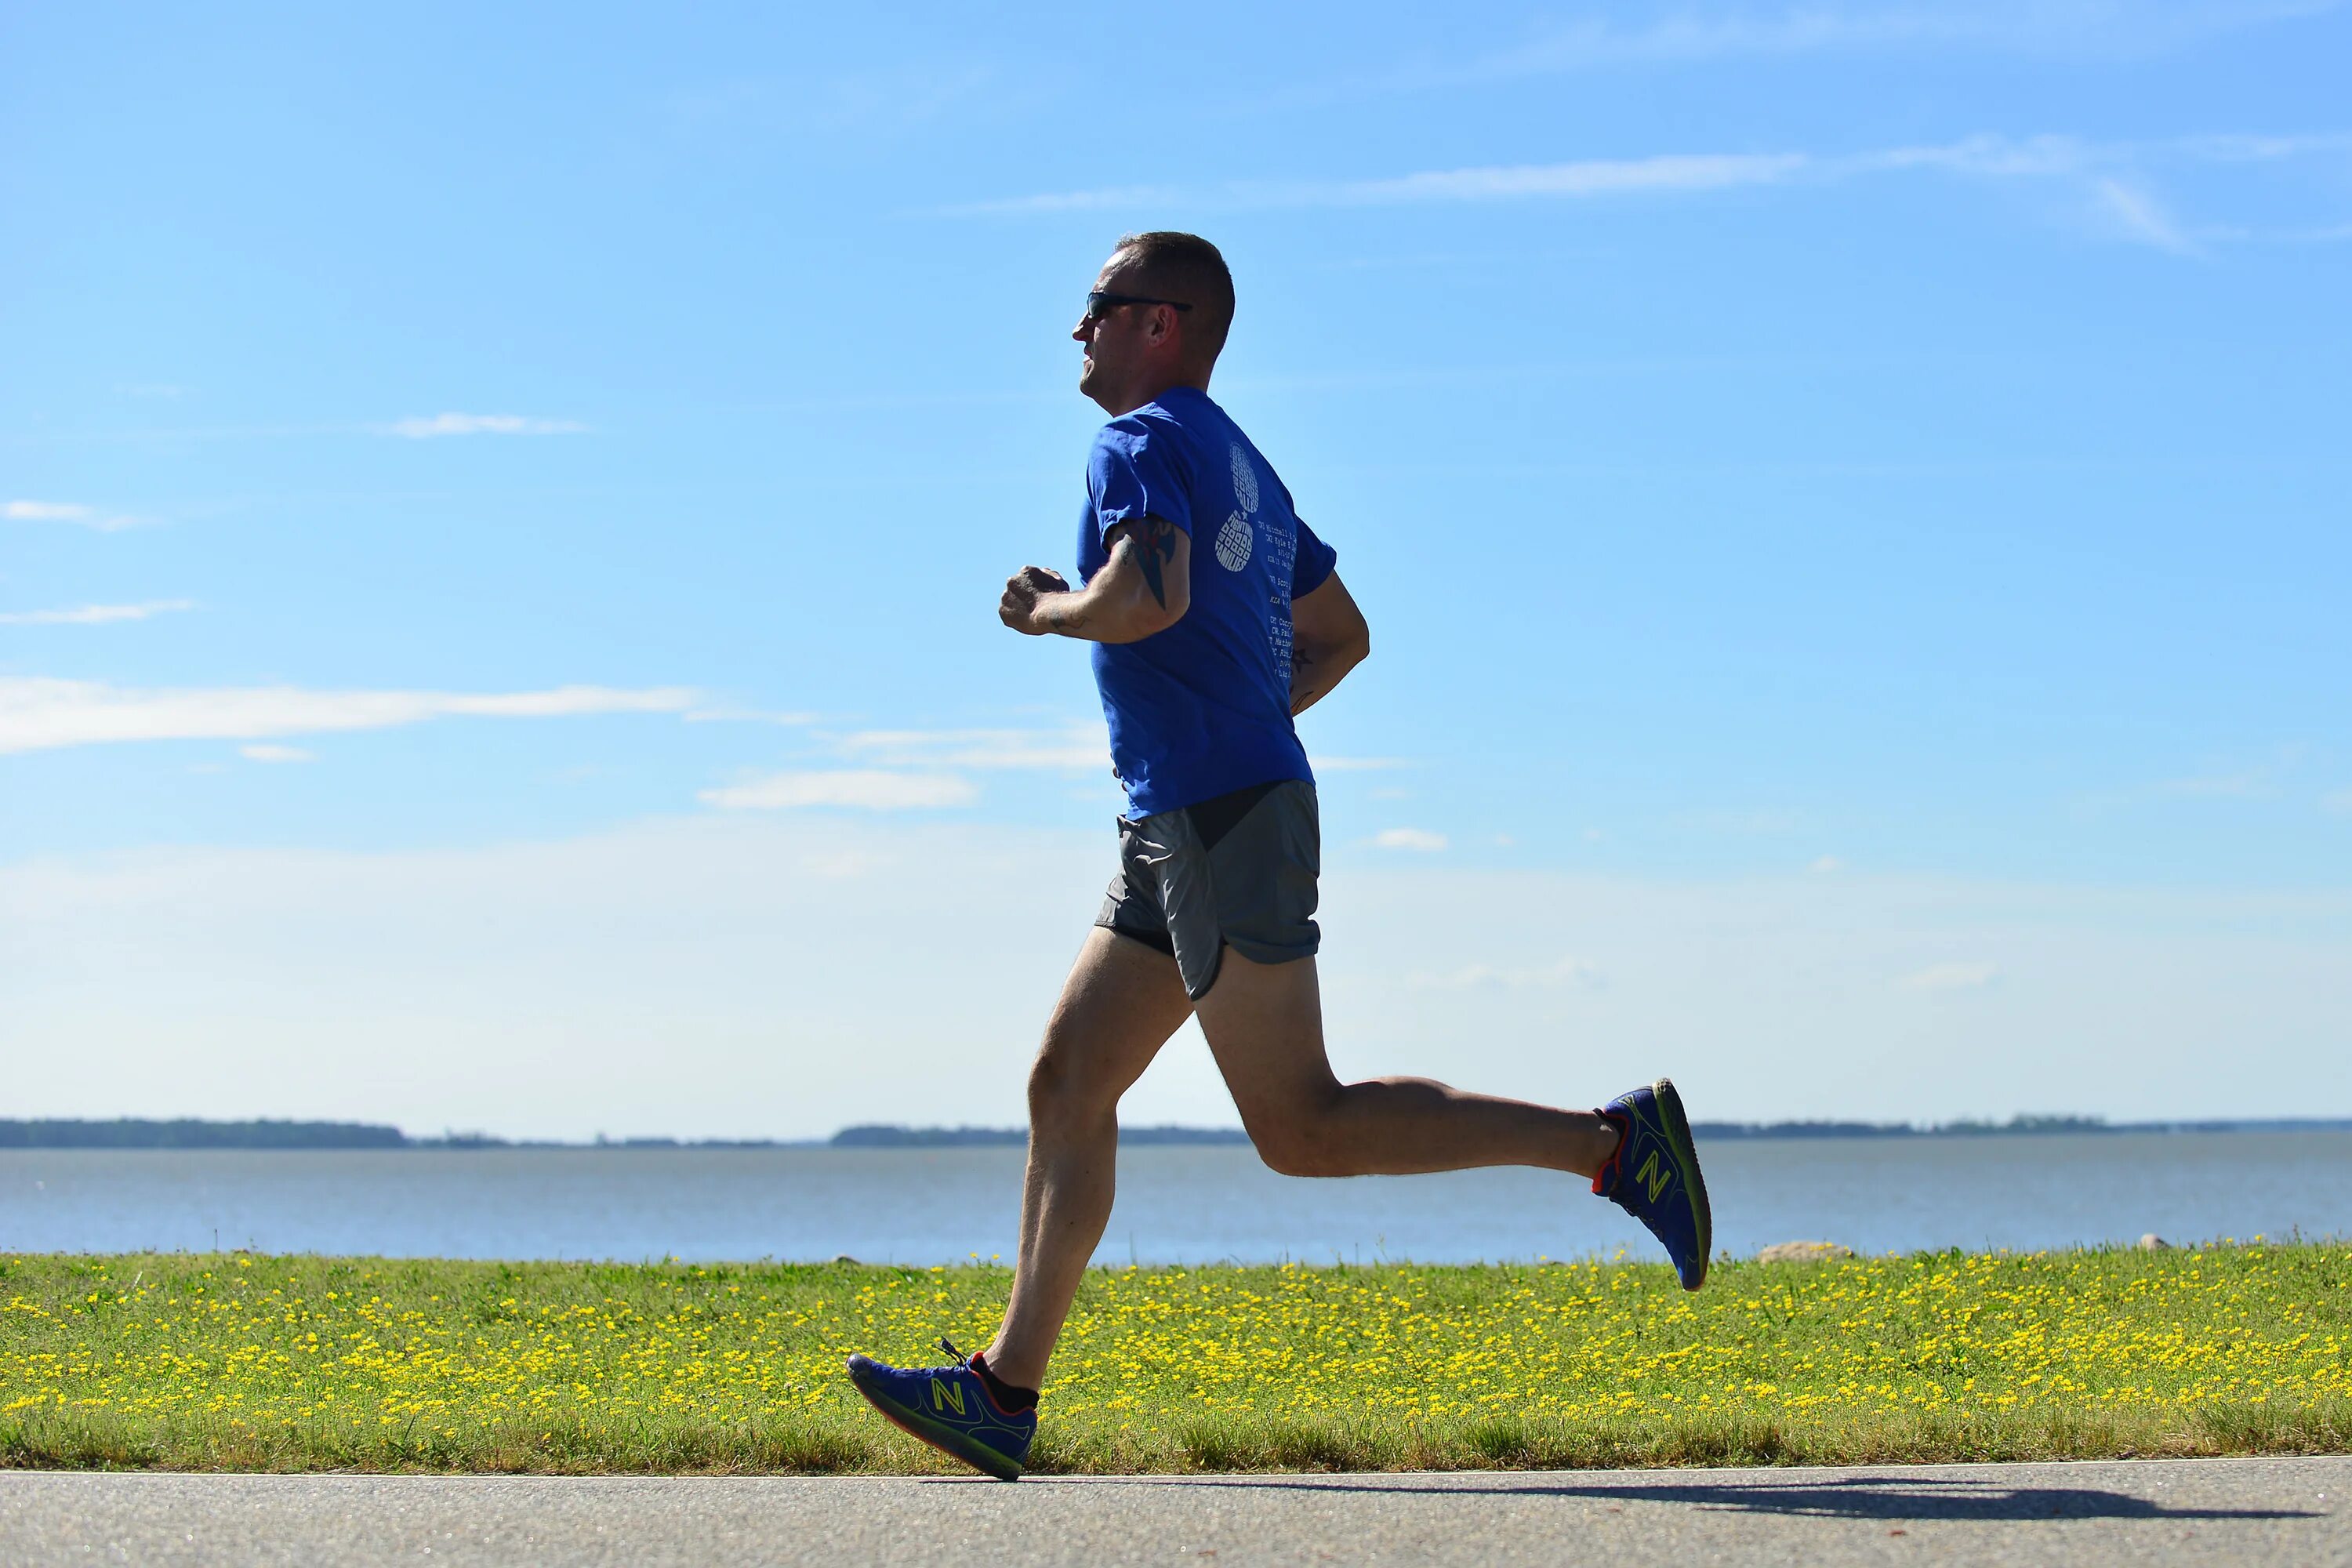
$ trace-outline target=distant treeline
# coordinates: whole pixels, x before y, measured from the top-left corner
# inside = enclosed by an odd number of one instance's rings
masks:
[[[390,1125],[335,1121],[153,1120],[0,1120],[0,1149],[751,1149],[820,1146],[814,1142],[777,1140],[682,1140],[668,1138],[596,1139],[591,1143],[516,1141],[472,1131],[415,1138]],[[2016,1116],[2004,1122],[1966,1121],[1929,1125],[1828,1121],[1693,1123],[1693,1133],[1701,1141],[1954,1137],[2012,1135],[2352,1131],[2352,1119],[2286,1119],[2116,1122],[2073,1116]],[[838,1131],[822,1146],[879,1149],[1022,1146],[1028,1134],[1019,1128],[918,1128],[860,1124]],[[1127,1145],[1240,1145],[1249,1141],[1242,1130],[1158,1126],[1121,1128],[1119,1140]]]
[[[44,1120],[24,1121],[0,1120],[0,1149],[351,1149],[751,1148],[795,1146],[780,1141],[688,1141],[667,1138],[597,1139],[589,1144],[510,1140],[479,1132],[451,1132],[417,1138],[389,1125],[338,1121],[155,1120],[121,1119],[110,1121]]]
[[[111,1121],[0,1121],[0,1148],[199,1149],[204,1148],[278,1149],[381,1149],[404,1147],[411,1142],[397,1127],[362,1123],[281,1121],[219,1121],[191,1120],[153,1121],[127,1119]]]

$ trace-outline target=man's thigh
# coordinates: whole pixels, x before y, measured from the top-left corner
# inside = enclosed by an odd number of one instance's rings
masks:
[[[1265,1124],[1315,1112],[1328,1106],[1339,1089],[1326,1055],[1316,962],[1311,956],[1270,964],[1251,960],[1228,948],[1210,992],[1194,1005],[1203,1033],[1246,1127],[1255,1135]]]
[[[1174,958],[1144,943],[1098,925],[1091,929],[1057,1000],[1040,1055],[1040,1067],[1063,1086],[1115,1101],[1148,1068],[1160,1047],[1193,1012]]]

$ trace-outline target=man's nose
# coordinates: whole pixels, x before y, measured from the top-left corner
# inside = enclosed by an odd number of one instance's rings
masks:
[[[1090,341],[1093,321],[1083,314],[1071,334],[1073,340],[1084,342]]]

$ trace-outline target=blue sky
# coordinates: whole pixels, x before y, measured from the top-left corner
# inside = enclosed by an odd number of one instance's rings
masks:
[[[1323,771],[1332,1047],[1347,1070],[1421,1070],[1580,1104],[1667,1068],[1704,1116],[2352,1112],[2351,539],[2344,366],[2352,361],[2352,8],[2326,4],[1187,9],[1180,18],[1072,10],[316,11],[0,7],[0,879],[16,1109],[26,1114],[341,1114],[525,1132],[815,1133],[849,1120],[1018,1120],[1020,1064],[1110,868],[1113,793],[1083,650],[1003,633],[992,606],[1013,566],[1069,564],[1092,407],[1076,394],[1075,301],[1123,229],[1195,227],[1226,248],[1242,302],[1213,390],[1279,468],[1375,626],[1375,658],[1303,727]],[[1230,1121],[1194,1040],[1138,1089],[1138,1118]]]

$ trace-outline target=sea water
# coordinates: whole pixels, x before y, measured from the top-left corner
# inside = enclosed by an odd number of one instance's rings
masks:
[[[867,1260],[928,1265],[1013,1257],[1024,1154],[1016,1148],[883,1150],[783,1147],[751,1149],[535,1149],[341,1151],[0,1151],[0,1252],[248,1248],[275,1252],[516,1258]],[[2151,1231],[2171,1240],[2352,1235],[2352,1131],[2303,1131],[1733,1141],[1702,1144],[1719,1247],[1738,1255],[1789,1239],[1828,1239],[1869,1253],[1952,1247],[2031,1249],[2133,1242]],[[1411,1177],[1298,1180],[1269,1173],[1246,1146],[1139,1146],[1121,1152],[1117,1202],[1097,1259],[1104,1263],[1473,1261],[1654,1255],[1654,1243],[1574,1177],[1512,1168]]]

